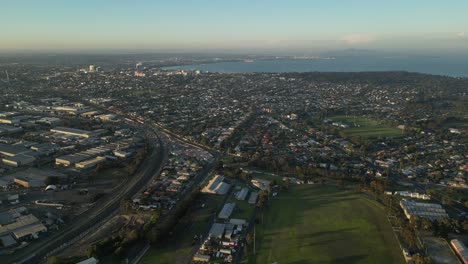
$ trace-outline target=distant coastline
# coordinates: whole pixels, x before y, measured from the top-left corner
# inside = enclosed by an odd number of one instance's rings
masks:
[[[404,71],[447,76],[456,77],[468,77],[468,58],[442,57],[377,57],[355,56],[347,57],[327,57],[323,58],[319,57],[313,58],[300,57],[294,58],[273,58],[251,59],[239,61],[233,61],[213,62],[198,64],[178,65],[163,67],[166,70],[187,70],[185,71],[198,70],[205,72],[234,73],[257,73],[266,72],[270,73],[293,72],[364,72],[375,71],[379,72],[392,71]]]

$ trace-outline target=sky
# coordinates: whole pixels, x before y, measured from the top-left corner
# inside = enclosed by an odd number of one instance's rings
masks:
[[[0,50],[8,52],[19,51],[82,51],[103,50],[207,52],[231,52],[312,53],[320,51],[346,49],[406,50],[417,52],[441,52],[468,53],[468,0],[280,0],[87,0],[0,0]]]

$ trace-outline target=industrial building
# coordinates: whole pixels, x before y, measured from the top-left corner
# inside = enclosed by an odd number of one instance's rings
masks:
[[[47,229],[34,215],[30,214],[28,215],[20,216],[15,219],[15,222],[6,225],[0,226],[0,236],[12,235],[15,239],[20,241],[30,237],[34,238],[38,238],[38,234],[43,232],[47,232]]]
[[[33,150],[42,154],[46,155],[50,155],[56,152],[60,149],[60,146],[54,143],[44,143],[36,145],[35,145],[31,147],[31,150]]]
[[[234,209],[236,205],[235,203],[226,203],[223,207],[219,214],[218,213],[218,218],[223,219],[229,219],[230,216],[234,210]]]
[[[220,239],[223,237],[225,229],[225,224],[218,223],[214,223],[211,228],[209,232],[209,237],[212,238],[216,238]]]
[[[100,262],[96,259],[97,258],[92,257],[90,258],[89,258],[80,262],[76,263],[77,264],[96,264]]]
[[[60,118],[52,117],[43,117],[35,121],[35,123],[48,125],[53,126],[60,124],[61,120]]]
[[[97,164],[102,163],[106,161],[106,158],[104,157],[98,156],[98,157],[80,162],[76,163],[75,166],[76,168],[81,169],[89,169],[95,167]]]
[[[89,160],[98,156],[103,156],[110,153],[112,151],[112,147],[111,145],[107,145],[105,146],[101,146],[93,148],[77,153],[61,156],[56,158],[55,160],[55,164],[58,165],[62,165],[68,167],[84,161]]]
[[[405,200],[400,201],[400,205],[408,219],[415,215],[421,217],[431,220],[431,221],[443,218],[449,218],[449,217],[445,210],[440,204],[427,203],[423,203]]]
[[[94,135],[94,132],[85,130],[71,128],[61,127],[57,127],[49,130],[51,131],[51,132],[68,135],[79,136],[79,137],[88,138]]]
[[[15,156],[4,158],[2,159],[3,163],[15,167],[25,166],[33,164],[35,162],[36,158],[33,156],[22,154],[20,154]]]
[[[244,187],[245,188],[240,189],[242,190],[240,191],[236,194],[236,199],[239,200],[245,200],[247,196],[249,191],[248,189]]]
[[[6,135],[18,133],[23,132],[23,128],[22,127],[7,125],[0,125],[0,135]]]
[[[64,112],[77,115],[85,112],[89,112],[90,110],[91,109],[80,106],[55,106],[51,109],[54,110],[58,112]]]
[[[250,204],[256,204],[258,196],[258,192],[251,192],[248,202]]]
[[[212,258],[208,255],[201,254],[197,253],[198,254],[195,254],[193,258],[193,262],[208,262],[206,263],[210,262],[210,258]]]
[[[21,145],[14,145],[4,144],[0,143],[0,155],[3,156],[2,162],[6,164],[14,167],[18,167],[27,165],[31,165],[36,160],[35,156],[36,154],[31,150]]]
[[[421,194],[416,192],[400,191],[396,191],[395,190],[394,195],[398,195],[406,197],[408,197],[425,200],[430,200],[431,198],[431,196],[426,194]]]
[[[270,186],[270,181],[258,178],[255,178],[251,180],[252,184],[258,188],[262,190],[269,190]]]
[[[3,124],[16,124],[20,123],[20,119],[14,118],[0,118],[0,123]]]
[[[46,186],[46,179],[49,177],[65,178],[67,175],[58,172],[53,170],[40,169],[34,168],[29,168],[29,169],[22,171],[17,172],[13,174],[9,175],[9,177],[14,179],[14,182],[22,186],[27,188],[42,187]]]
[[[224,177],[220,175],[216,175],[215,177],[210,180],[207,186],[202,189],[202,192],[207,193],[217,194],[222,195],[226,194],[229,190],[231,186],[230,184],[223,182],[224,181]]]
[[[450,243],[454,250],[457,254],[462,262],[462,263],[467,264],[468,264],[468,250],[466,246],[459,240],[458,239],[454,239],[450,241]]]
[[[21,154],[27,154],[28,152],[32,152],[30,150],[22,146],[13,145],[0,143],[0,155],[11,157]]]

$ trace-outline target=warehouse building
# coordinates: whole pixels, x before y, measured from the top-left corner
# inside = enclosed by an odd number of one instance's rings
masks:
[[[76,164],[96,157],[99,156],[103,156],[108,154],[112,152],[112,148],[111,144],[106,146],[102,146],[89,149],[78,153],[66,155],[59,157],[58,156],[55,160],[55,164],[58,165],[66,166],[66,167],[75,165]]]
[[[54,143],[43,143],[41,144],[35,145],[31,147],[31,150],[33,150],[40,153],[45,155],[49,155],[53,154],[59,150],[60,148],[60,146]]]
[[[21,127],[6,125],[0,125],[0,135],[8,135],[23,132],[23,128]]]
[[[202,254],[196,253],[198,254],[195,254],[193,258],[193,262],[206,262],[206,263],[210,262],[210,257],[211,256]]]
[[[48,177],[65,178],[67,175],[58,172],[53,170],[40,169],[34,168],[29,168],[29,169],[22,171],[9,175],[9,177],[13,177],[15,183],[27,188],[43,187],[46,186],[46,181]]]
[[[467,264],[468,264],[468,250],[466,246],[459,240],[457,239],[452,239],[450,243],[462,262],[462,263]]]
[[[241,200],[245,200],[249,191],[248,189],[244,187],[245,188],[240,189],[242,190],[240,191],[236,194],[236,199]]]
[[[431,220],[431,221],[443,218],[449,218],[449,217],[445,210],[440,204],[427,203],[423,203],[405,200],[400,201],[400,205],[408,219],[415,215],[421,217]]]
[[[58,156],[55,160],[55,164],[58,165],[62,165],[67,167],[91,158],[93,158],[89,155],[86,155],[78,153],[79,154],[72,154],[59,157]]]
[[[226,203],[223,207],[219,214],[218,213],[218,218],[223,219],[229,219],[230,216],[234,210],[234,209],[236,205],[235,203]]]
[[[231,186],[230,184],[223,182],[224,181],[224,177],[220,175],[216,175],[215,177],[210,180],[207,186],[202,189],[202,192],[207,193],[217,194],[222,195],[226,194],[229,190]]]
[[[100,262],[96,259],[97,258],[92,257],[90,258],[89,258],[80,262],[76,263],[77,264],[96,264]]]
[[[72,106],[73,105],[58,106],[52,107],[52,110],[54,110],[58,112],[65,112],[71,114],[77,115],[83,113],[88,112],[91,110],[88,108],[84,107],[81,105],[77,104]]]
[[[250,204],[256,204],[258,197],[258,192],[251,192],[248,202]]]
[[[0,237],[1,246],[5,248],[11,247],[16,245],[17,244],[16,240],[12,237],[13,236],[9,234]]]
[[[209,237],[212,238],[216,238],[220,239],[223,237],[225,228],[225,224],[218,223],[214,223],[211,228],[209,232]]]
[[[104,157],[98,156],[98,157],[80,162],[76,163],[75,166],[76,168],[81,169],[89,169],[94,167],[97,165],[106,161],[106,158]]]
[[[33,156],[23,154],[19,154],[11,157],[3,158],[2,161],[6,164],[14,167],[18,167],[32,165],[36,160],[37,159]]]
[[[49,130],[51,131],[51,132],[68,135],[77,136],[85,138],[88,138],[92,136],[94,132],[85,130],[71,128],[61,127],[57,127]]]
[[[40,124],[48,125],[50,126],[54,126],[60,124],[61,120],[60,118],[52,117],[44,117],[35,121],[35,123]]]
[[[271,182],[270,181],[258,178],[255,178],[251,180],[252,184],[258,188],[262,190],[269,190]]]
[[[20,241],[30,238],[38,238],[39,233],[47,232],[47,229],[34,215],[30,214],[28,215],[20,216],[16,218],[15,222],[2,226],[0,226],[0,237],[11,235],[17,240]]]
[[[16,118],[12,117],[14,118],[0,118],[0,123],[5,124],[10,124],[10,125],[14,124],[18,124],[20,123],[20,119]]]
[[[13,145],[0,143],[0,155],[11,157],[21,154],[26,154],[31,151],[23,146],[21,146]]]

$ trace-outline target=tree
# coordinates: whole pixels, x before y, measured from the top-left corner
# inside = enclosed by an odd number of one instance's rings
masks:
[[[444,195],[442,198],[442,203],[445,205],[450,205],[452,204],[452,200],[449,195]]]
[[[322,178],[320,178],[319,181],[320,186],[324,186],[325,184],[325,180]]]
[[[133,229],[133,230],[130,231],[127,235],[127,240],[132,241],[138,239],[139,236],[137,231]]]
[[[54,185],[59,183],[59,178],[54,176],[48,176],[45,181],[45,184],[48,185]]]
[[[430,259],[426,258],[428,257],[420,256],[418,253],[417,255],[413,255],[412,258],[415,264],[426,264],[431,263]]]
[[[286,178],[284,184],[285,188],[288,189],[289,189],[290,181],[290,179],[288,178]]]
[[[123,198],[122,199],[120,203],[120,208],[122,212],[127,213],[131,210],[132,206],[132,200],[131,202],[130,197],[127,196]]]
[[[47,260],[47,264],[58,264],[60,263],[60,259],[56,256],[53,256],[51,257]]]
[[[414,228],[416,229],[420,229],[422,225],[422,221],[420,217],[416,215],[412,217],[411,217],[410,221]]]
[[[246,236],[246,239],[245,237],[247,245],[250,245],[253,241],[253,235],[250,233],[249,232]]]
[[[402,228],[401,233],[402,237],[407,244],[411,247],[413,247],[416,243],[416,239],[414,234],[410,226],[407,225]]]
[[[341,178],[337,180],[337,187],[341,189],[344,189],[345,185],[344,180],[345,179]]]

